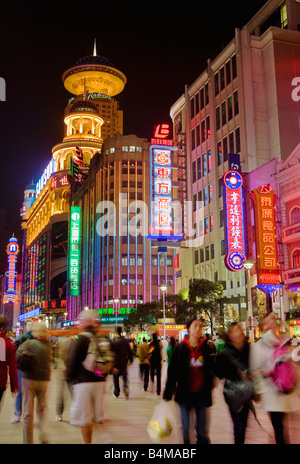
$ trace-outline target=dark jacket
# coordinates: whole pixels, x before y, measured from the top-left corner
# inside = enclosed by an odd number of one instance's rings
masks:
[[[34,339],[29,339],[20,345],[17,351],[17,359],[18,367],[20,367],[20,363],[23,353],[29,352],[32,358],[31,367],[25,370],[21,369],[23,373],[23,377],[28,379],[37,380],[49,381],[50,379],[51,369],[50,365],[51,361],[51,346],[48,341],[40,340],[33,338]]]
[[[191,393],[189,382],[190,356],[190,351],[187,343],[183,342],[175,346],[170,364],[168,370],[167,380],[163,398],[170,401],[175,392],[175,401],[181,404],[191,407],[203,402],[207,408],[212,405],[212,383],[215,357],[212,356],[211,349],[206,339],[205,339],[201,348],[203,355],[203,384],[201,390],[196,393]]]
[[[158,340],[154,342],[153,341],[150,343],[149,348],[148,357],[150,361],[150,365],[153,367],[160,367],[162,359],[161,350],[161,346],[159,341]]]
[[[239,380],[240,376],[239,370],[247,371],[249,367],[249,353],[250,351],[248,342],[246,342],[241,350],[239,350],[233,346],[230,342],[226,342],[226,343],[221,353],[217,356],[215,374],[220,378],[228,379],[233,380]]]
[[[126,375],[127,371],[127,366],[129,362],[133,363],[133,352],[131,348],[128,340],[121,336],[120,336],[116,338],[116,339],[112,344],[112,351],[114,352],[115,358],[115,362],[114,367],[118,370],[121,375]]]
[[[105,377],[100,377],[96,375],[91,371],[84,368],[82,364],[87,356],[90,342],[90,338],[83,333],[78,336],[78,339],[71,342],[68,350],[66,363],[67,369],[67,379],[75,383],[97,382],[105,380]],[[95,336],[92,330],[86,330],[86,332],[90,332],[91,336]]]
[[[18,392],[18,380],[16,358],[16,351],[15,347],[13,343],[10,339],[6,337],[4,332],[0,331],[0,348],[1,352],[0,361],[0,389],[5,390],[7,385],[8,371],[9,373],[11,389],[11,392]]]

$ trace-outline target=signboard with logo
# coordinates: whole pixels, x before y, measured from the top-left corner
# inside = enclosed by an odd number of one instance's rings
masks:
[[[18,296],[16,292],[16,283],[17,269],[16,271],[17,258],[19,251],[19,247],[16,237],[11,237],[7,246],[7,250],[6,250],[8,257],[8,270],[6,273],[7,281],[6,288],[6,292],[4,293],[3,302],[6,303],[16,303]]]
[[[275,285],[280,283],[280,275],[278,262],[277,241],[276,228],[275,205],[277,198],[275,191],[268,185],[261,185],[260,187],[252,191],[250,195],[254,205],[256,238],[257,262],[257,271],[258,285]]]
[[[243,184],[243,177],[238,171],[230,170],[225,174],[223,179],[225,188],[224,202],[225,202],[224,206],[226,218],[225,222],[226,230],[227,253],[225,259],[225,264],[228,269],[232,271],[241,271],[244,267],[242,262],[246,260],[245,251],[244,217],[243,196],[243,192],[242,188]]]
[[[68,274],[68,294],[72,296],[78,296],[80,287],[80,262],[81,240],[81,208],[79,207],[71,206],[70,211],[70,230],[69,251]]]

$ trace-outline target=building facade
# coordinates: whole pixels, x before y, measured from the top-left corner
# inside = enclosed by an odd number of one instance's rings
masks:
[[[174,127],[175,138],[182,141],[183,153],[182,159],[186,164],[186,178],[182,177],[182,187],[193,206],[193,227],[197,227],[197,201],[202,203],[202,216],[199,232],[202,242],[195,247],[185,247],[186,240],[177,256],[177,290],[186,289],[191,278],[204,278],[223,283],[225,302],[235,305],[244,320],[246,316],[246,291],[244,270],[232,272],[224,264],[226,249],[224,197],[224,176],[232,167],[229,162],[230,154],[239,154],[241,174],[247,174],[275,158],[280,162],[286,160],[299,141],[299,106],[292,97],[292,81],[300,73],[300,34],[297,27],[300,22],[300,4],[292,0],[285,1],[269,0],[242,30],[236,29],[234,38],[213,61],[208,60],[207,68],[173,105],[170,112]],[[251,257],[251,250],[246,236],[246,258]],[[244,216],[245,225],[250,224],[250,218]]]
[[[134,135],[118,135],[105,140],[101,152],[95,155],[91,163],[88,177],[86,181],[72,190],[71,204],[81,208],[82,225],[81,234],[82,239],[81,274],[81,288],[78,296],[68,296],[68,306],[71,310],[70,319],[75,320],[81,310],[85,307],[93,308],[98,312],[107,328],[113,329],[116,323],[121,324],[125,318],[138,304],[161,300],[162,294],[159,286],[166,285],[168,293],[175,294],[174,255],[173,247],[162,253],[148,238],[150,203],[149,141]]]
[[[94,53],[78,61],[74,67],[66,71],[62,77],[65,88],[74,95],[65,108],[64,128],[64,139],[53,147],[51,159],[40,179],[33,185],[28,186],[24,194],[24,202],[21,210],[23,237],[22,288],[22,298],[20,322],[27,322],[36,317],[45,317],[50,328],[55,327],[68,318],[66,303],[67,297],[68,237],[69,231],[71,175],[76,167],[80,166],[80,176],[86,176],[92,159],[96,153],[100,152],[103,142],[102,127],[105,126],[106,134],[114,134],[123,130],[123,115],[113,97],[123,90],[127,78],[103,57]]]

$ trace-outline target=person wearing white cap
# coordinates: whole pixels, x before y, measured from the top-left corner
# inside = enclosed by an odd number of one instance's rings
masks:
[[[103,358],[103,354],[99,346],[99,341],[96,336],[96,316],[94,311],[90,310],[85,310],[79,314],[80,326],[83,330],[71,347],[67,363],[67,377],[72,381],[73,389],[72,403],[70,413],[70,423],[81,427],[82,436],[85,444],[92,444],[93,420],[96,422],[101,422],[103,418],[102,401],[101,397],[102,389],[101,383],[105,380],[107,372],[108,366]]]

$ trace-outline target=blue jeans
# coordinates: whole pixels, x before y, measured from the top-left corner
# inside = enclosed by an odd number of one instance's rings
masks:
[[[207,434],[206,421],[206,408],[204,404],[205,403],[201,403],[194,407],[196,416],[196,426],[197,444],[210,444],[210,440]],[[192,408],[182,404],[180,404],[182,426],[183,430],[183,434],[184,444],[189,444],[190,442],[189,436],[190,422],[190,412]]]
[[[16,396],[15,404],[15,408],[14,413],[15,415],[20,417],[22,414],[22,385],[21,381],[22,377],[22,371],[18,370],[18,382],[19,390]]]

